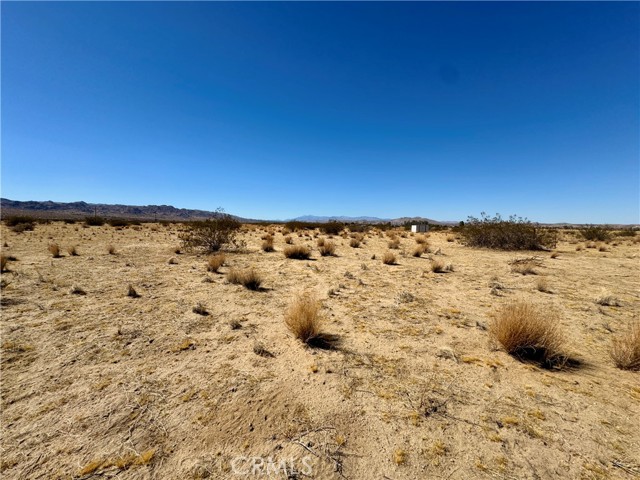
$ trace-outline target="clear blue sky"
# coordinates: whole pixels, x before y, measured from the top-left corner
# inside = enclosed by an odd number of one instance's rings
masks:
[[[420,215],[443,220],[460,220],[481,212],[524,215],[533,220],[553,222],[640,223],[640,3],[360,3],[117,3],[2,3],[2,197],[20,200],[84,201],[101,203],[166,204],[189,208],[216,209],[252,218],[283,219],[305,214],[394,217]]]

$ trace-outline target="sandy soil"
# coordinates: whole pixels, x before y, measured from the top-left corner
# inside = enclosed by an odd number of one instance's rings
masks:
[[[337,257],[320,257],[314,236],[292,236],[294,243],[313,247],[313,260],[285,259],[283,234],[275,227],[275,253],[259,249],[265,228],[246,226],[247,252],[229,254],[219,274],[206,272],[206,256],[176,252],[179,227],[150,224],[122,229],[53,223],[19,235],[2,226],[3,253],[17,258],[3,275],[1,332],[2,478],[288,478],[348,479],[487,478],[637,478],[640,474],[640,374],[616,369],[608,355],[611,340],[639,316],[640,243],[618,238],[602,252],[566,235],[555,259],[547,252],[510,253],[467,248],[443,233],[429,234],[431,253],[417,259],[410,255],[417,242],[410,234],[401,239],[397,266],[381,263],[389,238],[369,233],[360,248],[350,248],[349,238],[335,237]],[[580,364],[569,370],[547,370],[512,358],[493,344],[486,329],[498,307],[515,299],[524,299],[556,311],[568,336],[570,351]],[[306,288],[322,299],[326,331],[341,339],[336,350],[310,349],[291,336],[282,319],[287,305]],[[225,281],[228,268],[254,266],[264,277],[263,291],[252,291]],[[537,275],[512,274],[508,261],[537,254],[542,262]],[[454,265],[453,273],[432,274],[429,256]],[[619,307],[597,305],[594,299],[606,292],[620,299]],[[60,244],[64,257],[53,259],[47,248],[52,241]],[[210,314],[201,316],[191,310],[200,301]],[[546,279],[550,294],[537,290],[540,278]],[[70,245],[77,245],[78,257],[65,252]],[[130,283],[141,297],[127,297]],[[74,286],[87,294],[71,293]]]

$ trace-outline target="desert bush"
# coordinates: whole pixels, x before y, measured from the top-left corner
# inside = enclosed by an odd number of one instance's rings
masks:
[[[107,222],[110,226],[115,227],[125,227],[130,225],[130,222],[124,219],[116,218],[112,218],[107,221]]]
[[[454,242],[456,238],[454,237],[456,236],[451,235],[447,235],[446,237],[446,241],[449,242]]]
[[[415,237],[415,240],[418,245],[425,244],[427,243],[427,238],[423,235],[419,235]]]
[[[480,219],[471,216],[460,230],[463,241],[468,246],[507,250],[536,250],[554,248],[557,243],[557,233],[554,231],[542,229],[529,221],[520,217],[512,216],[507,220],[503,219],[499,214],[493,217],[488,216],[483,212]]]
[[[323,320],[320,313],[321,304],[314,296],[309,293],[304,293],[291,303],[285,312],[284,319],[286,325],[296,338],[307,344],[313,344],[313,341],[321,337],[321,325]]]
[[[85,218],[85,225],[90,226],[101,226],[105,224],[105,220],[103,217],[95,216],[88,216],[86,217]]]
[[[628,228],[616,232],[615,235],[619,237],[635,237],[636,233],[636,231],[631,229],[632,228]]]
[[[60,248],[58,244],[54,243],[53,243],[49,245],[48,250],[51,254],[53,258],[60,258]]]
[[[231,269],[227,275],[227,279],[230,283],[235,284],[241,284],[246,288],[250,290],[259,290],[261,283],[262,285],[263,280],[260,274],[253,268],[243,269],[245,270]]]
[[[551,311],[537,307],[524,301],[517,301],[504,306],[490,326],[490,333],[505,349],[508,353],[521,360],[537,361],[548,367],[561,365],[566,361],[567,357],[564,351],[565,338],[556,315]]]
[[[75,246],[69,246],[67,249],[67,253],[71,256],[78,256],[77,247]]]
[[[446,273],[453,272],[454,268],[452,264],[445,264],[445,262],[439,259],[435,259],[431,261],[431,271],[434,273]]]
[[[552,293],[551,288],[550,290],[549,284],[547,279],[543,277],[542,277],[537,280],[536,285],[536,289],[541,292],[546,293]]]
[[[286,258],[295,259],[301,259],[299,260],[309,259],[311,255],[311,251],[308,247],[301,245],[289,245],[284,250],[284,254]]]
[[[387,250],[383,256],[382,260],[384,264],[389,265],[395,265],[396,263],[396,257],[392,252],[388,251]]]
[[[266,235],[262,243],[262,250],[266,252],[273,252],[274,250],[274,238],[270,235]]]
[[[293,244],[293,240],[291,236],[286,236],[284,239],[285,243],[289,245]]]
[[[319,238],[318,238],[316,243],[318,247],[323,247],[325,245],[326,239],[323,237]]]
[[[218,272],[219,268],[224,265],[226,258],[224,254],[220,253],[221,254],[212,255],[207,258],[207,270],[210,272]]]
[[[16,233],[21,233],[25,231],[33,231],[35,227],[35,223],[20,223],[10,228]]]
[[[636,320],[625,333],[619,335],[613,339],[610,352],[610,356],[618,368],[628,370],[640,370],[640,321]]]
[[[608,227],[595,225],[590,225],[579,230],[582,237],[586,240],[593,241],[604,241],[610,239],[610,232]]]
[[[11,215],[2,219],[7,227],[14,227],[20,224],[35,224],[37,220],[33,217],[24,215]]]
[[[349,243],[350,247],[355,248],[359,248],[361,243],[361,240],[357,238],[352,238]]]
[[[333,256],[335,255],[336,245],[331,241],[326,241],[319,249],[321,256]]]
[[[388,248],[393,249],[398,249],[400,245],[400,241],[397,237],[393,237],[391,241],[389,242],[388,243]]]
[[[324,224],[320,227],[322,231],[326,234],[332,235],[336,235],[340,233],[344,228],[345,226],[343,223],[339,222],[332,221]]]
[[[201,249],[207,252],[216,252],[224,248],[243,248],[246,243],[238,238],[238,234],[242,226],[240,222],[230,215],[225,213],[220,209],[218,209],[215,217],[207,220],[190,222],[186,226],[186,230],[179,235],[184,248],[190,250]]]
[[[108,254],[113,255],[117,254],[116,253],[116,250],[114,246],[113,245],[109,245],[108,244],[107,249]]]

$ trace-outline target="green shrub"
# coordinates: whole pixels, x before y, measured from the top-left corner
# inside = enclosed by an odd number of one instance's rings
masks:
[[[321,230],[325,233],[331,235],[337,235],[343,230],[345,226],[344,224],[340,222],[331,221],[322,225]]]
[[[581,229],[580,228],[580,233],[585,240],[596,241],[607,241],[610,237],[610,233],[608,228],[604,226],[590,225],[586,227]]]
[[[33,224],[37,221],[34,217],[21,215],[12,215],[4,218],[4,223],[9,227],[14,227],[20,224]]]
[[[512,216],[507,220],[503,219],[499,214],[493,217],[489,217],[483,212],[480,219],[471,216],[460,231],[464,243],[468,246],[507,250],[537,250],[553,248],[557,245],[557,233],[547,229],[543,229],[527,220],[520,217]]]
[[[239,232],[242,225],[239,221],[229,214],[225,214],[222,209],[218,209],[215,217],[207,220],[190,222],[186,224],[186,230],[180,234],[180,238],[185,249],[189,250],[200,249],[206,252],[216,252],[224,248],[241,248],[245,246],[245,242],[237,238]]]

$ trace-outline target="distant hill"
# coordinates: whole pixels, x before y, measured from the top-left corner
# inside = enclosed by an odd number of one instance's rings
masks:
[[[92,204],[81,201],[68,203],[48,201],[18,201],[0,198],[0,206],[2,217],[13,215],[27,215],[39,218],[50,218],[54,219],[79,218],[96,215],[108,218],[121,218],[135,220],[157,220],[186,221],[210,218],[217,216],[216,212],[190,209],[182,209],[167,205],[153,205],[141,206],[101,204]],[[256,220],[233,216],[241,222],[251,222]]]

